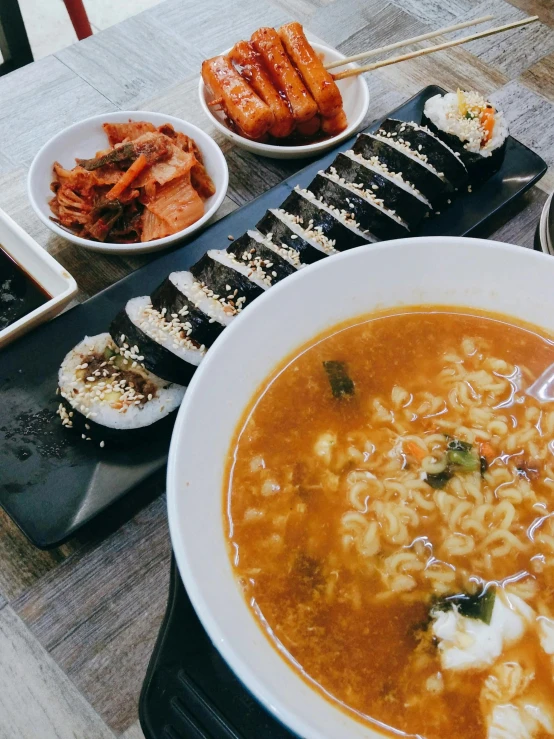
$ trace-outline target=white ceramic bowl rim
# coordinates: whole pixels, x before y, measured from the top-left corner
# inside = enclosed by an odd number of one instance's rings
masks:
[[[209,107],[206,101],[206,88],[200,75],[198,88],[200,103],[205,113],[213,124],[228,138],[240,145],[247,145],[248,149],[255,151],[262,155],[282,155],[299,154],[306,157],[322,152],[327,149],[331,148],[350,136],[354,135],[364,118],[369,104],[369,89],[361,77],[360,79],[359,92],[363,99],[360,107],[360,111],[356,117],[348,122],[347,128],[339,134],[308,144],[296,146],[289,146],[273,144],[268,144],[247,139],[230,129],[217,118]],[[330,52],[338,58],[346,58],[344,54],[331,47],[316,41],[308,34],[309,39],[314,49],[319,52]],[[344,68],[353,68],[355,64],[351,63]],[[220,53],[225,54],[229,53],[230,48]]]
[[[128,251],[156,250],[157,247],[170,244],[183,238],[197,230],[213,216],[223,201],[227,192],[229,175],[226,160],[219,146],[205,131],[183,119],[157,112],[136,110],[137,111],[113,111],[83,119],[62,130],[42,145],[33,160],[27,178],[27,193],[32,206],[36,214],[45,225],[60,236],[82,246],[108,251],[113,247],[121,252]],[[201,218],[186,228],[162,238],[136,244],[129,244],[110,242],[96,242],[69,232],[51,220],[35,196],[33,185],[38,168],[45,153],[53,145],[84,125],[108,122],[122,122],[122,119],[149,121],[160,126],[164,122],[172,124],[177,131],[187,127],[187,135],[193,137],[204,155],[206,147],[211,147],[213,154],[218,157],[218,164],[221,168],[222,182],[213,198],[212,202]],[[211,178],[216,179],[212,171]],[[95,152],[91,152],[90,157],[94,156]],[[162,122],[154,123],[154,119]],[[106,138],[106,148],[108,143]]]
[[[318,732],[300,705],[293,708],[269,690],[257,660],[261,659],[256,651],[237,648],[228,634],[239,629],[253,634],[252,629],[261,629],[250,612],[250,626],[242,609],[227,611],[223,603],[215,607],[200,576],[198,559],[184,532],[186,527],[195,528],[199,523],[199,510],[206,506],[204,502],[189,504],[179,464],[187,465],[186,454],[197,455],[187,461],[194,466],[205,465],[204,469],[215,463],[208,450],[204,457],[202,450],[186,451],[186,445],[194,447],[198,417],[190,418],[191,409],[213,393],[206,385],[211,375],[217,376],[219,362],[229,365],[234,343],[250,335],[259,316],[270,317],[270,306],[300,290],[302,286],[314,287],[323,273],[344,266],[367,265],[372,258],[376,267],[382,261],[390,272],[404,262],[412,260],[406,267],[403,284],[414,285],[415,297],[394,304],[407,306],[428,303],[442,305],[457,305],[501,311],[554,331],[554,317],[548,325],[549,312],[545,296],[550,294],[548,286],[554,275],[554,263],[544,254],[504,243],[455,237],[420,237],[364,246],[319,262],[281,282],[261,297],[229,326],[212,348],[190,384],[179,412],[171,444],[167,476],[169,529],[178,567],[191,601],[213,643],[247,688],[280,720],[305,739],[319,739],[323,736],[377,737],[382,735],[333,708],[337,721],[346,721],[348,734],[326,729]],[[430,300],[422,291],[422,300],[418,299],[417,285],[425,283],[435,289],[436,274],[417,275],[418,253],[425,256],[431,265],[440,266],[442,253],[446,264],[450,264],[451,282],[467,285],[451,299]],[[535,278],[536,288],[523,304],[517,287],[531,278]],[[219,500],[219,535],[225,538],[222,510],[223,479],[216,493]],[[311,337],[298,336],[280,360]],[[290,680],[299,690],[301,680],[289,666]],[[250,390],[250,398],[262,380],[271,373],[276,361]],[[351,318],[385,306],[378,303],[365,311],[353,311]],[[470,284],[472,280],[483,287],[484,292],[478,296]],[[237,416],[235,408],[231,414],[236,424],[246,406],[245,402]],[[210,565],[220,573],[220,554]],[[342,315],[326,324],[329,328],[345,319]],[[510,280],[513,288],[509,296],[504,291]],[[320,696],[318,706],[331,705]],[[180,517],[186,504],[187,521]],[[201,490],[203,499],[208,497],[208,488]],[[255,351],[263,354],[263,347],[256,345]],[[348,297],[343,288],[342,296],[348,305]],[[325,329],[313,330],[312,338]],[[477,262],[485,264],[481,270],[476,269]],[[498,273],[498,264],[508,265]],[[458,268],[460,258],[468,260]],[[225,578],[232,577],[229,567]]]

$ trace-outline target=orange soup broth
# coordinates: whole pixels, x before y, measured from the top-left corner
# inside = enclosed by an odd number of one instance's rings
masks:
[[[362,558],[342,546],[340,522],[347,506],[338,473],[310,463],[318,437],[330,431],[355,446],[368,427],[368,407],[374,397],[389,398],[396,385],[410,392],[435,392],[435,379],[445,366],[445,354],[458,349],[464,336],[484,340],[488,351],[536,378],[554,359],[554,343],[542,331],[505,316],[468,309],[422,306],[373,314],[334,327],[288,356],[257,390],[236,431],[227,463],[224,513],[230,553],[237,578],[268,639],[285,654],[305,680],[354,717],[371,723],[386,735],[415,735],[431,739],[485,739],[487,730],[479,705],[485,671],[449,679],[440,695],[425,694],[424,679],[442,671],[435,643],[422,636],[429,622],[430,593],[416,591],[405,598],[375,599],[384,588],[379,570],[365,568]],[[323,362],[330,360],[344,362],[356,387],[353,397],[334,398]],[[540,657],[537,637],[528,633],[517,649],[521,658],[539,665],[536,680],[552,689],[552,676]],[[505,578],[527,566],[527,560],[518,554],[497,561],[494,580]],[[412,421],[418,433],[439,432],[440,413]],[[505,411],[515,429],[521,424],[526,404],[507,404]],[[544,596],[554,606],[554,579],[536,575]],[[371,439],[376,448],[390,431],[375,428]],[[434,524],[423,520],[421,534],[433,542]],[[345,459],[342,472],[357,468],[356,462]],[[524,512],[521,524],[527,527],[533,520]],[[552,496],[552,488],[544,487],[540,494]],[[536,739],[544,739],[548,734],[539,732]],[[407,457],[406,466],[417,463]],[[476,573],[487,581],[485,572]]]

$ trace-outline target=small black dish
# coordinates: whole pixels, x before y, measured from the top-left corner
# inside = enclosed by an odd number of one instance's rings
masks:
[[[129,449],[101,449],[91,442],[83,441],[63,428],[55,415],[58,368],[65,354],[86,335],[93,335],[106,331],[113,318],[130,298],[150,294],[172,271],[189,269],[208,249],[228,247],[228,233],[238,237],[260,221],[268,208],[278,207],[297,184],[305,188],[319,171],[328,168],[339,150],[351,149],[353,137],[247,205],[220,220],[180,249],[157,259],[80,305],[3,350],[0,356],[0,504],[36,546],[46,548],[59,545],[79,528],[165,465],[169,444],[169,433]],[[471,192],[459,193],[455,201],[439,214],[426,220],[414,235],[464,236],[469,234],[539,180],[547,170],[545,162],[527,147],[509,137],[504,165],[492,178]],[[420,122],[426,99],[446,90],[430,85],[386,117]],[[374,132],[382,121],[376,121],[366,131]]]
[[[294,735],[264,709],[237,678],[213,645],[199,620],[187,595],[174,559],[171,566],[170,590],[167,609],[142,688],[139,704],[140,723],[146,739],[262,739],[293,739]]]

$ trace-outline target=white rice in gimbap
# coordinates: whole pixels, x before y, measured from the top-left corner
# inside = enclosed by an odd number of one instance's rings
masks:
[[[204,346],[200,346],[189,339],[190,327],[186,320],[186,316],[180,316],[176,314],[171,315],[164,309],[160,312],[154,309],[148,297],[144,296],[131,299],[126,305],[126,312],[132,323],[147,335],[152,340],[185,361],[198,366],[203,358],[206,350]],[[123,336],[120,341],[125,346]]]
[[[147,427],[166,417],[178,408],[184,395],[185,388],[164,381],[146,370],[141,363],[141,356],[132,349],[120,351],[107,332],[91,337],[86,337],[67,354],[60,367],[58,378],[60,394],[68,405],[61,404],[58,410],[63,426],[72,427],[78,415],[83,417],[83,428],[87,430],[86,420],[110,429],[127,430]]]
[[[457,153],[468,169],[471,178],[474,182],[488,177],[498,170],[502,163],[509,131],[502,112],[498,110],[478,92],[457,90],[457,93],[438,94],[427,101],[424,108],[424,122],[431,130]]]
[[[316,204],[318,208],[331,214],[344,226],[355,233],[365,243],[372,243],[376,241],[375,237],[371,234],[361,229],[359,224],[356,220],[352,213],[344,209],[340,209],[317,198],[310,190],[297,186],[293,189],[308,200]]]
[[[170,273],[169,278],[174,284],[193,304],[207,315],[209,320],[216,321],[226,326],[230,323],[233,317],[236,313],[236,309],[207,295],[208,291],[205,287],[195,280],[193,275],[190,272],[184,271]]]
[[[294,234],[302,238],[315,248],[322,251],[329,256],[338,253],[335,247],[335,241],[328,238],[322,233],[321,229],[317,230],[311,221],[305,228],[302,224],[302,218],[298,215],[289,213],[280,208],[278,209],[273,209],[272,212],[289,227]]]
[[[411,193],[425,204],[426,206],[431,207],[429,200],[423,196],[413,184],[404,178],[402,174],[389,169],[386,163],[382,161],[376,156],[366,159],[360,154],[355,153],[353,150],[347,150],[345,155],[369,169],[379,173],[388,179],[392,180],[396,184],[403,189]]]
[[[443,96],[439,94],[429,99],[425,105],[424,111],[426,116],[439,130],[456,136],[463,144],[463,148],[469,152],[478,153],[484,157],[491,156],[492,152],[503,144],[508,134],[508,129],[502,112],[498,111],[477,92],[464,92],[460,90],[456,93],[449,93]]]
[[[280,256],[292,266],[296,269],[302,268],[306,265],[301,262],[299,252],[290,247],[274,244],[271,237],[271,234],[263,235],[255,230],[250,230],[246,233],[249,237],[262,244],[272,251]]]

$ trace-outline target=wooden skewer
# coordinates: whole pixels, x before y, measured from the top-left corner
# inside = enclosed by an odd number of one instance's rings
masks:
[[[416,43],[434,38],[449,33],[466,28],[473,25],[477,25],[494,19],[494,15],[488,15],[482,17],[423,34],[418,36],[354,55],[343,59],[338,60],[325,64],[325,68],[329,70],[342,65],[360,60],[361,59],[368,58]]]
[[[422,49],[403,55],[391,58],[365,66],[348,69],[333,75],[334,79],[339,80],[354,76],[383,67],[407,60],[412,59],[446,49],[478,39],[493,35],[508,30],[529,24],[538,20],[539,16],[532,16],[521,20],[459,39],[457,39],[427,48]]]

